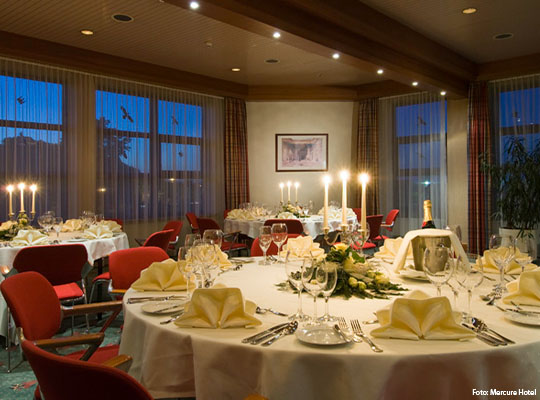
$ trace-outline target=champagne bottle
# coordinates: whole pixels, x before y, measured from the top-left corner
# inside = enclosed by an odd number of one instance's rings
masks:
[[[436,228],[434,222],[433,223],[432,210],[432,205],[431,200],[425,200],[423,204],[424,212],[423,222],[421,228],[424,229],[432,229]]]

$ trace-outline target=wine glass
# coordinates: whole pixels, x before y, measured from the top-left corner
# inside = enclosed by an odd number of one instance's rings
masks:
[[[62,229],[63,225],[63,219],[60,217],[53,217],[55,218],[51,218],[53,223],[53,225],[52,226],[57,235],[57,239],[59,239],[59,234]]]
[[[287,276],[287,278],[291,285],[297,290],[298,294],[298,307],[297,312],[289,317],[289,320],[305,321],[310,318],[302,312],[302,300],[301,295],[303,287],[302,280],[302,267],[303,263],[302,260],[295,259],[293,260],[289,260],[289,253],[288,251],[285,261],[285,269]]]
[[[505,271],[512,260],[514,256],[514,252],[512,243],[514,242],[514,237],[509,237],[508,239],[496,234],[490,236],[489,244],[490,256],[500,272],[500,279],[499,283],[495,288],[495,298],[501,298],[503,294],[506,290],[504,278]],[[509,239],[511,248],[505,245]]]
[[[178,256],[178,268],[186,280],[186,290],[187,300],[190,301],[191,300],[192,290],[190,290],[190,285],[193,277],[195,278],[194,281],[195,285],[193,286],[193,290],[197,287],[202,287],[202,282],[196,278],[201,275],[196,273],[196,267],[190,252],[192,246],[186,247],[179,247]],[[179,261],[185,261],[182,263]]]
[[[454,274],[456,280],[461,286],[467,290],[468,296],[468,304],[467,311],[464,315],[464,319],[468,322],[472,319],[471,308],[472,290],[477,287],[482,283],[484,277],[483,274],[483,268],[482,257],[475,254],[467,254],[467,259],[463,260],[461,256],[458,257]]]
[[[273,224],[271,228],[272,239],[278,248],[278,256],[277,263],[282,262],[281,259],[281,247],[287,239],[287,225],[284,223],[276,223],[278,224]]]
[[[195,241],[191,249],[191,253],[194,260],[196,262],[200,265],[204,276],[204,287],[211,287],[217,275],[219,266],[216,262],[216,245],[210,240],[201,239]]]
[[[336,286],[338,277],[337,266],[334,262],[327,262],[323,260],[321,263],[321,267],[326,271],[327,275],[327,283],[322,292],[325,302],[325,312],[323,316],[319,318],[319,321],[324,322],[333,322],[337,320],[337,318],[330,315],[329,310],[328,301]]]
[[[262,250],[263,252],[264,260],[259,261],[259,265],[270,265],[270,263],[267,258],[267,251],[270,246],[272,242],[272,234],[271,227],[269,226],[261,226],[259,236],[259,246]]]
[[[53,225],[53,219],[54,217],[49,214],[45,214],[38,217],[38,223],[45,231],[48,234],[52,225]]]
[[[95,223],[98,224],[102,223],[104,220],[104,215],[102,214],[95,214],[94,219]]]
[[[216,245],[218,249],[221,249],[223,238],[223,231],[220,229],[208,229],[204,231],[202,238],[204,240],[212,240],[215,245]]]
[[[362,229],[360,224],[356,224],[357,228],[353,233],[353,239],[355,246],[359,251],[361,256],[363,257],[364,255],[363,251],[363,247],[369,238],[370,234],[370,225],[366,221],[366,225],[365,229]]]
[[[534,247],[535,243],[533,242],[532,238],[528,236],[525,236],[520,239],[516,238],[513,243],[514,249],[514,261],[519,264],[523,274],[525,268],[528,264],[532,263],[534,251]],[[522,249],[519,248],[520,241]]]
[[[441,297],[441,286],[449,280],[453,272],[454,266],[454,262],[451,256],[450,249],[441,244],[441,245],[426,248],[424,254],[423,265],[423,269],[427,277],[437,290],[437,296]]]
[[[303,260],[302,271],[302,283],[307,292],[313,296],[314,302],[314,310],[313,317],[309,325],[318,325],[317,316],[317,310],[316,301],[319,294],[321,294],[327,285],[328,281],[328,274],[324,267],[323,263],[318,261],[313,258],[306,258]]]
[[[198,233],[192,233],[190,234],[186,234],[185,237],[184,243],[184,247],[191,248],[196,240],[200,240],[201,239],[201,235]]]

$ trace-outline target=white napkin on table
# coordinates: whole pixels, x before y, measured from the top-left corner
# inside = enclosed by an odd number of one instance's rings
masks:
[[[467,339],[476,337],[474,333],[460,325],[461,314],[452,311],[448,297],[430,297],[424,292],[417,290],[412,292],[406,297],[396,299],[393,303],[377,312],[377,317],[381,326],[371,331],[371,335],[375,337],[404,339],[415,340],[424,339],[428,340]]]
[[[315,258],[319,258],[324,256],[324,250],[320,248],[320,243],[313,243],[313,238],[310,236],[300,236],[293,238],[289,238],[282,251],[281,254],[282,257],[286,257],[288,251],[289,253],[289,258],[303,258],[311,256]]]
[[[452,231],[439,229],[421,229],[417,230],[409,231],[405,236],[397,253],[393,263],[394,272],[399,272],[405,264],[408,252],[410,246],[412,249],[411,242],[415,237],[449,237],[454,251],[458,252],[463,260],[468,260],[467,255],[462,246],[461,243],[457,237]]]
[[[483,267],[483,271],[489,273],[500,273],[500,271],[497,267],[494,261],[493,256],[498,253],[513,252],[513,248],[501,247],[496,249],[490,250],[485,250],[482,259]],[[523,271],[520,265],[512,259],[505,269],[505,274],[518,275]],[[538,267],[532,263],[525,266],[524,270],[527,271],[533,270]],[[519,257],[524,255],[517,248],[516,250],[515,257]]]
[[[9,229],[14,225],[17,225],[17,222],[13,221],[4,221],[0,226],[0,231],[5,231]]]
[[[384,240],[384,245],[380,247],[379,251],[374,254],[374,257],[381,259],[385,258],[388,259],[394,259],[398,252],[403,242],[403,238],[399,237],[394,239],[389,238]],[[413,258],[412,247],[413,246],[409,246],[406,254],[406,258]]]
[[[510,282],[506,285],[509,294],[503,297],[502,301],[507,304],[511,304],[511,302],[521,305],[540,306],[540,267],[532,271],[524,271],[517,280]]]
[[[180,318],[175,321],[176,325],[182,327],[209,328],[253,327],[262,324],[259,320],[253,316],[256,309],[256,305],[249,301],[244,301],[242,293],[239,288],[210,288],[208,289],[196,289],[193,294],[191,302],[186,305],[186,311]]]
[[[48,244],[48,236],[44,234],[37,230],[19,230],[16,236],[12,239],[11,244],[13,246],[25,246],[44,245]]]
[[[82,236],[89,239],[97,239],[112,238],[113,236],[113,232],[105,225],[92,225],[87,229],[83,232]]]
[[[238,220],[254,220],[258,218],[258,216],[254,213],[246,210],[238,209],[234,209],[229,211],[227,215],[227,219]]]
[[[278,219],[297,219],[297,218],[293,213],[289,212],[280,212],[277,216]]]
[[[133,283],[131,287],[136,290],[143,291],[174,291],[185,290],[187,282],[183,274],[179,271],[179,266],[182,267],[187,262],[183,261],[176,262],[172,259],[168,259],[161,262],[155,262],[141,272],[140,277]]]
[[[64,222],[64,223],[62,227],[62,232],[70,232],[79,231],[83,229],[83,224],[82,220],[78,219],[69,219]]]
[[[231,261],[229,261],[228,256],[227,254],[220,250],[218,246],[214,244],[214,250],[216,254],[216,259],[219,263],[219,265],[222,270],[226,270],[230,268],[232,265]],[[194,260],[192,253],[192,249],[190,249],[187,254],[186,258],[188,262],[193,262]]]
[[[328,209],[328,219],[331,220],[341,220],[342,216],[342,210],[343,209],[330,206]],[[347,208],[347,218],[349,218],[356,217],[356,213],[350,208]],[[324,207],[318,211],[318,215],[324,216]]]
[[[103,220],[105,221],[101,221],[99,225],[106,226],[112,233],[122,232],[122,228],[120,224],[119,225],[116,221],[110,220]]]

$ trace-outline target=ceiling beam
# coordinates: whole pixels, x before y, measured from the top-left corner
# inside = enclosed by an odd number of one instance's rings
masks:
[[[329,58],[334,51],[340,52],[341,58],[335,62],[344,62],[374,73],[377,68],[385,68],[385,77],[408,85],[415,80],[420,82],[419,88],[425,90],[445,90],[450,94],[466,96],[469,81],[474,79],[476,73],[475,64],[460,56],[454,52],[426,38],[409,28],[354,0],[343,0],[339,2],[318,0],[205,0],[197,11],[209,17],[258,34],[269,36],[277,29],[283,33],[279,41]],[[189,0],[165,0],[169,3],[185,8],[189,8]]]
[[[357,100],[357,93],[354,87],[322,86],[269,86],[264,85],[260,86],[250,86],[247,100],[252,101],[353,101]]]
[[[488,80],[501,79],[532,74],[540,73],[540,53],[508,59],[484,63],[478,65],[478,73],[477,80]]]
[[[13,58],[41,63],[67,68],[71,68],[81,71],[127,79],[185,90],[221,96],[228,96],[244,98],[248,95],[248,86],[241,84],[152,64],[83,49],[10,33],[0,30],[0,55]]]

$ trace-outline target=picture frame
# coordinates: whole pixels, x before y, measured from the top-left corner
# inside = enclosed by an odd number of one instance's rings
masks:
[[[320,133],[316,134],[275,134],[275,168],[276,172],[293,172],[328,171],[328,133]]]

